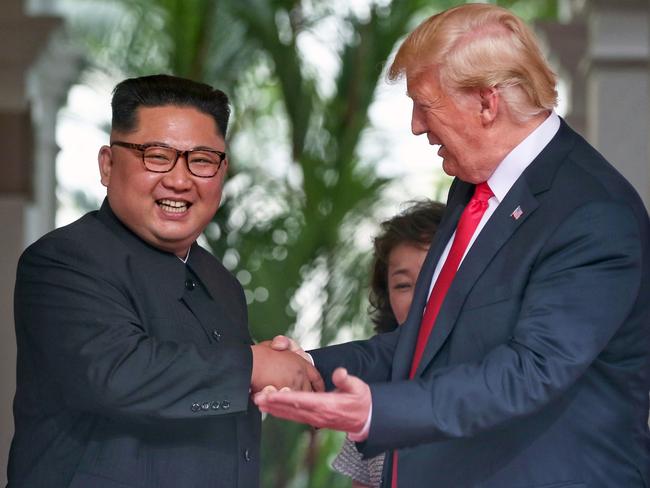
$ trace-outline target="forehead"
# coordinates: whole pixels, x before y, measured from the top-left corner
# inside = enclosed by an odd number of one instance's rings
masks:
[[[419,262],[426,254],[428,250],[428,246],[417,243],[407,241],[396,245],[391,251],[388,258],[389,266],[396,266],[415,265],[419,266]]]
[[[439,79],[439,74],[438,70],[432,67],[407,73],[406,77],[407,89],[407,95],[411,98],[420,98],[425,97],[427,98],[440,96],[442,93],[442,88]]]
[[[213,118],[209,115],[193,107],[175,106],[141,107],[136,110],[136,128],[128,134],[133,138],[139,138],[138,143],[151,142],[165,142],[180,148],[202,145],[211,145],[218,149],[222,149],[224,141]]]

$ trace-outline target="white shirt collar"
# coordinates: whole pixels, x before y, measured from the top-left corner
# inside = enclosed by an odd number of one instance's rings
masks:
[[[190,254],[191,247],[190,247],[187,252],[186,256],[183,258],[177,256],[182,262],[186,264]]]
[[[524,171],[548,144],[558,131],[560,126],[560,118],[553,110],[544,122],[543,122],[509,153],[497,167],[494,172],[487,181],[498,202],[501,202],[507,193]]]

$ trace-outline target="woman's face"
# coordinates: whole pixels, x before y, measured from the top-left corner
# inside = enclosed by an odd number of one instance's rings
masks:
[[[421,267],[428,251],[428,246],[423,246],[416,243],[401,243],[393,248],[389,255],[388,262],[388,292],[390,305],[398,324],[402,324],[406,319],[413,296],[414,287]]]

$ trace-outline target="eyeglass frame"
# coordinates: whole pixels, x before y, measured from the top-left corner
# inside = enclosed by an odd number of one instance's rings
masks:
[[[201,178],[212,178],[217,175],[224,161],[226,160],[227,156],[226,152],[220,151],[213,149],[196,149],[182,150],[160,143],[152,143],[140,144],[117,140],[117,141],[110,141],[110,147],[115,146],[136,150],[142,153],[141,161],[146,171],[162,174],[171,172],[175,167],[180,157],[183,156],[185,160],[188,171],[194,176]],[[176,153],[174,161],[169,169],[165,171],[158,171],[148,168],[144,159],[145,150],[152,147],[158,147],[172,150]],[[191,152],[206,152],[216,154],[220,159],[215,172],[210,176],[204,176],[195,174],[190,167],[189,156]]]

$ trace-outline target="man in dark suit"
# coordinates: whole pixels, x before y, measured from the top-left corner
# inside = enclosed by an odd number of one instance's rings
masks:
[[[18,266],[15,294],[15,316],[18,353],[17,388],[14,407],[15,429],[7,474],[10,488],[258,487],[259,473],[260,414],[249,395],[267,384],[309,390],[318,384],[319,375],[307,361],[288,351],[275,351],[264,345],[253,345],[247,327],[246,304],[241,286],[216,258],[196,244],[196,240],[218,209],[227,165],[225,138],[229,114],[228,100],[223,92],[193,81],[162,75],[124,80],[115,89],[112,102],[113,114],[110,144],[99,149],[99,170],[108,195],[100,210],[88,214],[72,224],[49,233],[25,251]]]
[[[392,334],[310,352],[317,367],[338,391],[325,393],[261,391],[254,399],[262,410],[282,417],[348,432],[368,457],[388,450],[383,487],[506,488],[542,487],[639,488],[650,486],[648,418],[650,335],[650,235],[647,211],[631,186],[605,159],[552,111],[556,103],[556,81],[527,25],[507,10],[488,4],[467,4],[426,19],[402,44],[390,69],[390,78],[405,75],[413,105],[412,129],[415,134],[425,134],[432,145],[438,145],[445,172],[456,177],[449,192],[448,208],[419,277],[412,306],[405,324]],[[288,346],[286,339],[278,337],[276,347]]]

